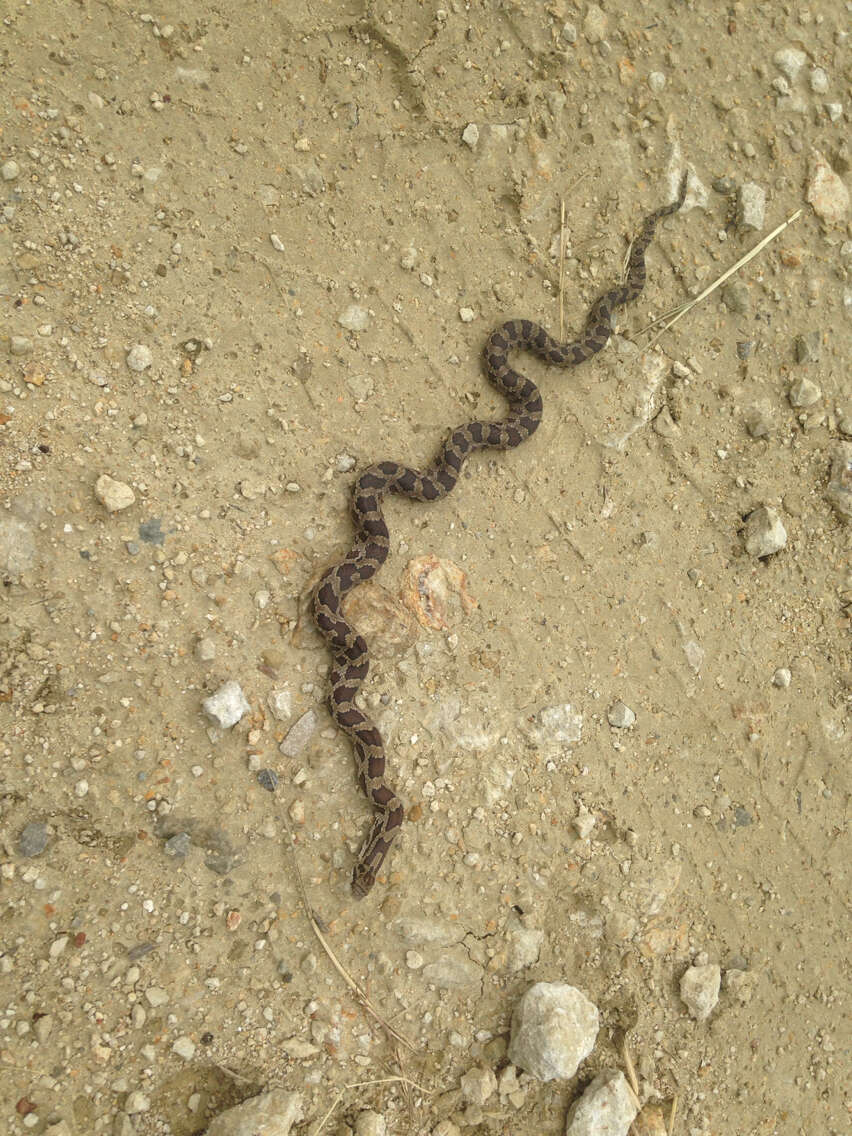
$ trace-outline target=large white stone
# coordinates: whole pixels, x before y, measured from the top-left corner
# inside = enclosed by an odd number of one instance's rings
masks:
[[[539,982],[526,991],[514,1010],[508,1054],[509,1061],[543,1081],[570,1078],[593,1049],[599,1028],[599,1016],[597,1008],[581,991],[567,984]]]

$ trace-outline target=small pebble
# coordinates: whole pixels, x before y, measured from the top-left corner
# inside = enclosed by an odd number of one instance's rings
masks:
[[[298,719],[279,746],[280,751],[284,756],[291,757],[299,756],[307,747],[318,726],[318,717],[315,711],[309,710]]]
[[[48,839],[47,826],[41,822],[29,822],[24,827],[20,835],[18,843],[18,852],[20,856],[31,857],[41,854],[47,845]]]
[[[823,94],[828,90],[829,82],[829,78],[827,73],[822,67],[815,67],[810,71],[809,81],[811,89],[815,94]]]
[[[244,695],[240,686],[236,681],[232,680],[222,685],[217,691],[202,702],[202,708],[207,716],[220,728],[227,729],[239,722],[244,715],[250,711],[250,706]]]
[[[833,169],[824,156],[818,150],[812,150],[809,168],[809,178],[806,193],[806,199],[813,207],[816,214],[828,225],[838,225],[844,222],[849,208],[850,194],[843,181]]]
[[[765,437],[770,433],[771,427],[771,420],[768,413],[764,408],[755,406],[748,409],[745,414],[745,420],[747,431],[752,438],[760,438]]]
[[[755,183],[748,182],[742,185],[739,191],[737,210],[737,219],[740,229],[746,231],[759,231],[763,229],[765,221],[766,194],[764,189]]]
[[[164,844],[164,852],[171,857],[178,859],[184,859],[189,853],[191,841],[189,834],[185,832],[180,832],[167,839]]]
[[[785,547],[787,540],[787,533],[776,510],[768,506],[760,506],[749,514],[746,520],[742,535],[746,551],[752,556],[759,558],[774,554]]]
[[[279,690],[271,691],[266,698],[270,709],[274,717],[278,720],[288,720],[292,715],[292,692],[288,689],[284,688]]]
[[[135,344],[129,351],[126,357],[126,362],[129,369],[135,372],[141,373],[152,365],[153,361],[153,356],[151,350],[146,346],[142,344]]]
[[[369,312],[359,305],[353,304],[344,310],[338,318],[337,323],[347,330],[354,331],[364,331],[369,325]]]
[[[796,336],[794,340],[794,350],[796,361],[802,363],[818,362],[821,354],[821,333],[816,331]]]
[[[814,405],[821,397],[821,389],[809,379],[803,377],[796,380],[791,386],[788,392],[788,398],[791,405],[796,408],[805,408]]]
[[[480,134],[478,126],[474,122],[467,125],[462,133],[462,140],[470,149],[474,149],[478,143]]]
[[[461,321],[465,323],[471,323],[475,318],[475,314],[474,310],[468,307],[463,307],[459,309],[459,316]]]
[[[133,505],[136,499],[132,488],[125,483],[116,480],[104,474],[99,477],[95,483],[94,492],[97,499],[110,513],[123,510]]]
[[[791,83],[795,81],[801,69],[807,61],[807,56],[803,51],[790,47],[778,50],[773,57],[774,64],[787,78]]]
[[[721,292],[721,298],[728,310],[736,314],[747,314],[750,308],[750,291],[748,286],[744,281],[734,280],[723,286]]]
[[[610,708],[607,713],[608,722],[614,727],[621,728],[629,728],[636,722],[636,716],[634,711],[621,701],[617,701]]]
[[[212,662],[216,656],[216,641],[209,637],[203,637],[196,642],[195,647],[195,655],[197,660],[204,663]]]
[[[680,995],[692,1017],[698,1021],[703,1021],[707,1019],[718,1002],[721,980],[721,971],[718,964],[707,963],[690,967],[683,975],[680,984]]]
[[[28,337],[19,335],[11,335],[9,342],[10,355],[19,356],[27,354],[32,351],[33,346],[32,342]]]
[[[607,16],[598,4],[589,4],[583,23],[583,33],[587,41],[591,44],[598,43],[605,38],[607,27]]]
[[[779,688],[788,688],[791,683],[791,671],[787,668],[778,668],[774,673],[772,681],[773,685]]]
[[[8,159],[0,168],[0,175],[4,181],[12,181],[18,179],[20,172],[20,168],[17,162],[13,159]]]
[[[183,1036],[175,1040],[172,1046],[172,1051],[185,1060],[191,1060],[196,1052],[196,1045],[188,1036]]]
[[[839,442],[833,452],[829,476],[829,482],[826,494],[827,498],[843,521],[848,522],[852,521],[852,442]]]
[[[661,72],[654,71],[648,75],[648,87],[655,93],[659,93],[664,90],[666,83],[666,76]]]
[[[489,1068],[476,1067],[470,1070],[461,1077],[460,1084],[463,1098],[475,1105],[482,1106],[497,1091],[497,1081],[494,1072]]]
[[[364,1110],[357,1116],[355,1121],[354,1136],[386,1136],[387,1129],[385,1120],[381,1115],[371,1110]]]
[[[124,1105],[124,1111],[129,1115],[133,1115],[148,1112],[150,1108],[150,1101],[148,1097],[140,1091],[134,1091],[129,1094]]]

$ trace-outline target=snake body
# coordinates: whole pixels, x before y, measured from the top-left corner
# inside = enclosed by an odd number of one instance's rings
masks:
[[[342,604],[347,593],[379,572],[389,553],[389,534],[382,512],[382,498],[390,491],[418,501],[434,502],[453,490],[467,456],[486,447],[503,450],[516,447],[536,432],[542,417],[542,401],[537,385],[511,368],[507,358],[512,350],[527,349],[551,365],[573,368],[601,351],[613,332],[613,312],[638,297],[646,280],[644,255],[660,218],[679,210],[685,198],[686,179],[684,175],[677,200],[647,216],[631,248],[624,283],[601,296],[590,309],[583,336],[572,342],[560,343],[538,324],[527,320],[509,320],[490,334],[483,353],[488,380],[506,397],[511,411],[502,421],[473,421],[452,430],[431,466],[421,471],[389,460],[368,467],[357,477],[351,498],[356,537],[346,556],[324,573],[314,591],[314,621],[333,652],[328,705],[336,725],[353,740],[359,783],[376,814],[353,871],[352,892],[359,899],[368,893],[404,821],[404,803],[385,778],[386,759],[381,734],[372,720],[356,704],[355,698],[369,670],[368,644],[343,615]]]

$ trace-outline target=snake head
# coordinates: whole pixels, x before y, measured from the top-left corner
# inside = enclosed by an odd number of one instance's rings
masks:
[[[362,863],[358,863],[354,869],[351,887],[353,896],[357,899],[362,899],[368,894],[374,885],[376,877],[374,871]]]

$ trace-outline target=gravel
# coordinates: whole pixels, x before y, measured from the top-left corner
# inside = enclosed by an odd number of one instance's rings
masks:
[[[105,474],[97,479],[94,488],[94,492],[97,499],[109,512],[118,512],[130,507],[135,503],[136,497],[131,487],[125,483],[114,479]]]

